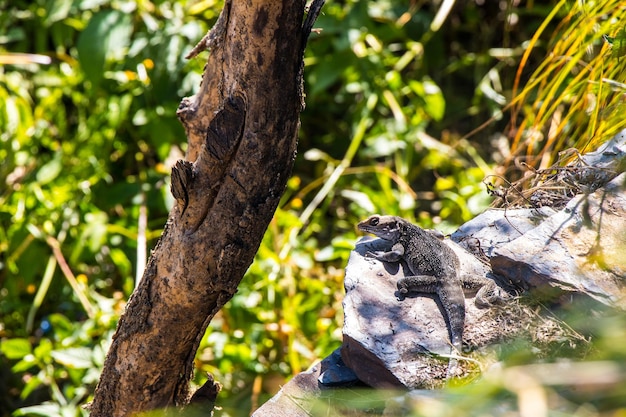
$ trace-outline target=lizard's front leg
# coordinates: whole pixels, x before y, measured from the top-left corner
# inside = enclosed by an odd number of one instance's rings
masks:
[[[400,261],[404,255],[405,251],[404,246],[398,243],[392,247],[390,251],[368,251],[365,255],[381,261],[395,263]]]
[[[406,294],[409,292],[436,293],[439,280],[437,277],[429,275],[417,275],[413,276],[407,276],[400,278],[397,282],[397,288],[401,294]]]

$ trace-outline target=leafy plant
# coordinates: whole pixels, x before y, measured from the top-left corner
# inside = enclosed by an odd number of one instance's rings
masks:
[[[51,398],[39,404],[35,404],[21,408],[15,415],[59,415],[66,416],[87,415],[87,411],[80,407],[91,394],[91,389],[97,381],[120,309],[119,303],[113,303],[111,299],[101,298],[97,304],[98,310],[97,317],[76,323],[59,313],[50,314],[42,319],[41,328],[41,336],[29,338],[13,338],[3,341],[0,347],[0,352],[9,360],[14,362],[11,371],[22,375],[23,386],[19,397],[28,404],[29,398],[42,396],[42,389],[47,388]]]
[[[0,306],[0,351],[9,368],[21,376],[9,390],[10,400],[0,402],[0,415],[11,411],[4,407],[35,404],[22,413],[53,415],[81,414],[76,405],[87,401],[98,378],[107,341],[122,310],[123,301],[133,290],[136,275],[140,276],[148,249],[159,235],[171,203],[167,185],[166,158],[180,152],[177,144],[185,138],[174,113],[182,95],[189,94],[199,81],[200,63],[183,61],[186,46],[200,37],[207,29],[175,3],[38,1],[3,4],[0,59],[6,65],[0,68],[0,178]],[[215,16],[217,12],[195,6],[192,12]],[[36,401],[45,401],[42,409]]]

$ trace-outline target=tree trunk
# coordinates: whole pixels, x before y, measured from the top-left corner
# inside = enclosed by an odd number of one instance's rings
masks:
[[[187,133],[189,148],[186,161],[178,161],[172,172],[172,192],[177,202],[171,212],[163,234],[150,259],[142,279],[129,301],[113,339],[91,407],[91,416],[127,416],[137,412],[187,403],[189,396],[189,381],[192,376],[194,357],[201,339],[211,319],[234,294],[245,272],[251,263],[280,199],[291,171],[296,150],[299,115],[303,105],[302,92],[303,51],[312,25],[324,0],[315,0],[303,24],[305,0],[227,0],[218,22],[190,55],[194,56],[205,47],[211,50],[199,94],[182,100],[178,113]]]

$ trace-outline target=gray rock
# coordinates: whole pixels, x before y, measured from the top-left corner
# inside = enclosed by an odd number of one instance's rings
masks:
[[[488,210],[467,222],[451,235],[451,239],[476,256],[484,256],[490,258],[494,255],[494,250],[516,239],[536,227],[547,218],[556,213],[552,208],[546,207],[541,208],[497,209]]]
[[[568,181],[585,187],[589,193],[607,184],[623,170],[623,163],[626,158],[626,129],[617,134],[610,140],[603,144],[595,151],[586,153],[578,158],[580,159],[569,166],[575,166],[583,169],[571,171],[563,171],[564,175],[569,175]]]
[[[578,293],[585,294],[605,304],[626,309],[626,292],[625,286],[626,270],[626,195],[624,188],[625,174],[622,174],[609,183],[606,187],[588,195],[580,195],[571,200],[564,209],[556,213],[537,227],[505,245],[496,249],[491,262],[494,273],[503,275],[526,288],[531,288],[546,296],[558,296],[564,293]]]
[[[326,387],[330,388],[337,387],[346,387],[358,384],[360,381],[352,369],[346,366],[341,357],[340,350],[336,349],[326,361],[318,380],[322,387]]]
[[[323,388],[319,381],[325,378],[330,378],[330,375],[326,375],[327,371],[334,372],[339,368],[345,367],[341,361],[341,357],[338,350],[320,362],[314,365],[308,370],[297,375],[283,386],[279,392],[255,411],[251,417],[311,417],[313,409],[321,406],[317,400],[321,395]]]

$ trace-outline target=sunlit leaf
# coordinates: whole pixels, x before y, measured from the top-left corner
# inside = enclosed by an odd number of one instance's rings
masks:
[[[37,366],[37,361],[34,355],[30,354],[25,356],[22,360],[18,361],[15,365],[11,367],[12,371],[17,374],[22,372],[31,371]]]
[[[445,100],[441,91],[439,87],[433,82],[429,80],[424,80],[423,85],[423,98],[426,104],[424,109],[429,116],[436,121],[442,120],[445,113]]]
[[[52,416],[61,416],[61,405],[51,402],[44,402],[44,403],[37,405],[25,407],[19,409],[14,412],[13,415],[18,416],[38,415],[47,417]]]
[[[55,157],[46,164],[41,167],[37,173],[37,180],[41,185],[46,184],[54,180],[61,173],[62,167],[62,162],[59,153]]]
[[[53,349],[53,345],[51,339],[44,338],[40,342],[34,349],[33,353],[36,358],[42,362],[46,363],[50,361],[51,357],[51,353]]]
[[[132,30],[132,20],[130,15],[117,10],[103,10],[94,15],[85,29],[78,38],[77,48],[80,63],[86,75],[94,84],[98,84],[104,75],[105,63],[107,58],[118,58],[122,57],[129,43]]]
[[[72,1],[64,0],[48,0],[46,4],[46,15],[45,24],[50,25],[64,19],[67,17],[72,6]]]
[[[21,359],[27,355],[32,353],[32,349],[31,344],[28,339],[16,338],[14,339],[6,339],[0,342],[0,352],[9,359],[15,360],[16,359]]]
[[[92,10],[96,8],[109,2],[111,0],[79,0],[77,4],[78,7],[82,10]]]
[[[372,213],[375,211],[375,207],[370,197],[365,193],[353,190],[342,190],[341,193],[342,196],[354,202],[365,210]]]
[[[86,369],[92,367],[91,353],[91,349],[84,347],[76,347],[74,348],[69,348],[62,350],[55,350],[51,352],[51,355],[54,360],[59,363],[70,368],[81,369]]]

